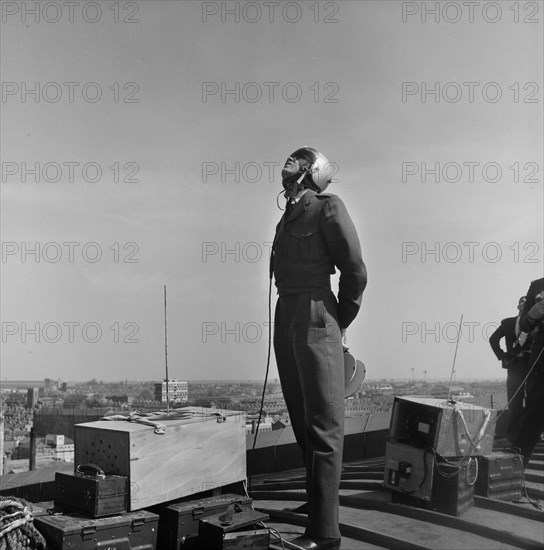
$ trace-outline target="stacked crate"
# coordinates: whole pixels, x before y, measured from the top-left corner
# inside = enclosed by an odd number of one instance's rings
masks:
[[[245,415],[238,411],[220,411],[196,407],[189,407],[158,416],[131,415],[75,425],[75,470],[73,474],[57,473],[55,481],[55,503],[44,503],[43,508],[49,512],[36,517],[35,524],[45,537],[50,547],[61,550],[75,548],[82,550],[100,548],[119,548],[145,550],[174,550],[198,547],[200,523],[207,521],[203,535],[207,541],[207,549],[222,548],[224,540],[229,540],[229,548],[235,548],[238,540],[242,545],[250,541],[255,548],[260,548],[270,536],[267,530],[255,529],[267,516],[252,510],[251,499],[234,494],[220,494],[229,489],[244,492],[246,476],[246,454]]]

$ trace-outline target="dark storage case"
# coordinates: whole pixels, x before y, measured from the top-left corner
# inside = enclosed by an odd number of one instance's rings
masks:
[[[199,522],[199,542],[201,550],[265,550],[269,549],[270,537],[269,530],[263,527],[260,523],[269,519],[268,515],[262,512],[256,511],[251,508],[234,505],[228,507],[227,511],[204,519]]]
[[[228,507],[236,504],[246,507],[250,507],[252,502],[251,498],[236,494],[229,493],[215,496],[197,499],[184,499],[178,502],[155,506],[150,509],[159,516],[159,523],[158,546],[161,550],[181,550],[203,548],[198,543],[199,521],[210,516],[227,511]]]
[[[158,550],[157,539],[158,523],[159,519],[157,515],[145,510],[140,510],[110,517],[92,519],[73,513],[66,513],[51,515],[42,515],[34,519],[34,525],[42,534],[46,540],[48,550]]]
[[[460,465],[449,464],[445,462],[437,462],[429,475],[431,483],[430,499],[426,500],[416,497],[408,493],[392,492],[392,501],[413,506],[429,509],[452,516],[459,516],[474,505],[474,485],[475,467],[469,467],[467,462],[463,461]]]
[[[478,476],[475,488],[476,495],[482,496],[499,500],[516,500],[521,498],[522,484],[522,475],[523,469],[521,457],[519,455],[499,452],[486,456],[478,457]]]
[[[431,508],[442,513],[454,516],[458,516],[474,505],[474,486],[476,473],[475,468],[476,464],[474,458],[471,466],[466,462],[462,463],[461,467],[441,462],[437,463],[433,479],[433,485],[431,503]]]
[[[92,518],[118,514],[127,511],[129,491],[129,482],[127,476],[105,475],[102,471],[91,475],[80,472],[72,474],[68,474],[57,472],[55,476],[55,505],[59,506],[68,510],[79,512]]]

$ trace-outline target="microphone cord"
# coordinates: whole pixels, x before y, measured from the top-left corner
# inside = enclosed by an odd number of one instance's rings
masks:
[[[259,415],[252,447],[252,459],[255,457],[254,453],[255,449],[263,412],[265,395],[270,365],[272,333],[271,305],[272,293],[272,273],[270,273],[268,295],[268,334],[267,357],[265,376],[259,411]],[[251,482],[252,478],[250,474],[249,479],[249,489],[251,492]]]

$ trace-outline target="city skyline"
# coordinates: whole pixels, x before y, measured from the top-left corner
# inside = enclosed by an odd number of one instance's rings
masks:
[[[256,379],[184,379],[182,380],[191,383],[213,383],[252,384],[263,383],[264,379],[254,378]],[[164,381],[166,378],[126,379],[118,379],[113,378],[96,380],[107,384],[111,384],[115,383],[124,385],[146,382],[153,382]],[[499,382],[506,382],[506,374],[504,378],[499,377],[495,378],[477,378],[465,377],[462,379],[454,379],[453,385],[458,385],[465,381],[476,382],[480,381]],[[400,382],[403,381],[412,382],[412,376],[405,378],[396,378],[384,377],[380,378],[374,377],[366,378],[362,387],[370,382],[375,382],[392,380]],[[25,384],[33,383],[39,385],[45,382],[41,380],[10,379],[4,379],[0,381],[0,390],[2,390],[2,383],[14,384],[17,383]],[[426,382],[424,377],[420,378],[416,376],[414,381],[417,383],[426,383],[449,382],[449,378],[431,378],[427,377]],[[60,380],[66,383],[75,383],[79,384],[91,381],[92,379],[78,379],[66,380],[57,378],[53,378],[49,380]],[[279,378],[268,379],[268,383],[272,383],[279,384]],[[174,380],[181,380],[179,377]]]

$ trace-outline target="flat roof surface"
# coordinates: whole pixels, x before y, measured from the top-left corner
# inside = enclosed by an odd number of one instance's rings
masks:
[[[473,503],[456,516],[402,502],[393,502],[393,492],[383,486],[385,458],[370,459],[344,464],[340,494],[340,516],[342,539],[342,550],[387,549],[410,550],[470,550],[513,549],[540,550],[544,547],[544,444],[540,443],[526,471],[521,498],[500,500],[479,496],[473,496]],[[265,524],[276,530],[288,541],[303,533],[307,518],[306,514],[295,509],[306,501],[304,469],[253,476],[250,489],[254,508],[267,512],[271,520]],[[278,549],[283,548],[277,538],[271,548]],[[504,450],[499,446],[495,446],[494,453]]]

